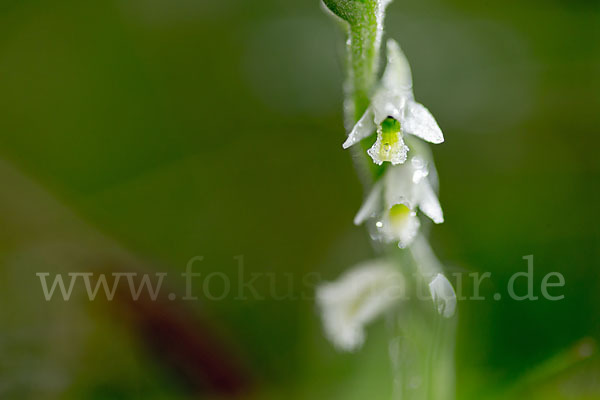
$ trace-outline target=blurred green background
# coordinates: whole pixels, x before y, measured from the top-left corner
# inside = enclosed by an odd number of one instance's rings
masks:
[[[352,219],[361,202],[362,190],[347,152],[342,151],[342,35],[316,1],[168,0],[0,1],[0,399],[170,399],[239,397],[262,399],[388,399],[392,390],[384,322],[370,327],[366,345],[358,354],[338,354],[323,336],[311,292],[317,279],[331,280],[353,264],[374,255],[363,228],[352,226]],[[593,0],[566,0],[481,2],[473,0],[396,0],[389,8],[386,34],[399,40],[412,64],[416,97],[433,112],[446,135],[446,144],[434,147],[447,223],[432,229],[432,244],[450,271],[493,273],[481,288],[488,301],[461,301],[456,352],[457,399],[600,399],[600,362],[594,344],[600,333],[599,135],[600,131],[600,2]],[[180,295],[185,289],[180,275],[193,256],[205,257],[193,267],[200,273],[223,272],[235,282],[242,255],[245,273],[274,277],[277,290],[300,298],[274,299],[268,279],[257,280],[258,299],[209,301],[194,287],[201,300],[189,302],[88,302],[79,291],[70,302],[44,300],[36,272],[111,271],[169,272],[164,285]],[[523,256],[534,254],[536,289],[546,273],[559,270],[566,278],[563,301],[493,301],[490,294],[503,291],[511,274],[527,269]]]

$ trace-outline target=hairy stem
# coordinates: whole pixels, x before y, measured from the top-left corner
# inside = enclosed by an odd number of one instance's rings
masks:
[[[369,105],[369,96],[376,81],[379,61],[380,44],[381,40],[376,16],[374,14],[368,14],[364,20],[355,25],[351,25],[349,31],[348,54],[349,58],[348,63],[349,67],[348,76],[350,89],[348,94],[352,99],[352,107],[349,107],[348,116],[354,122],[358,121]]]

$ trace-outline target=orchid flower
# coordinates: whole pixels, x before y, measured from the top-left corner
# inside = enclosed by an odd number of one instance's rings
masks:
[[[404,134],[413,135],[431,143],[438,144],[444,141],[442,132],[431,113],[421,104],[415,101],[412,86],[412,78],[409,64],[398,43],[391,39],[387,43],[387,55],[388,63],[379,86],[371,98],[371,104],[352,130],[343,145],[344,150],[350,147],[377,131],[377,138],[374,145],[367,152],[374,162],[380,166],[385,160],[395,165],[404,163],[407,159],[407,154],[409,150],[404,141]]]
[[[372,260],[358,265],[343,275],[338,281],[321,285],[317,290],[317,301],[320,307],[326,335],[339,349],[350,351],[360,348],[365,339],[364,326],[373,320],[400,300],[404,294],[404,280],[398,269],[385,260]]]
[[[433,170],[433,166],[420,156],[413,156],[407,163],[389,168],[383,178],[375,184],[353,221],[357,226],[368,220],[374,221],[373,237],[387,243],[397,241],[400,248],[404,248],[411,244],[419,230],[420,224],[417,214],[417,210],[421,211],[437,224],[444,222],[442,209],[430,179],[430,169]]]

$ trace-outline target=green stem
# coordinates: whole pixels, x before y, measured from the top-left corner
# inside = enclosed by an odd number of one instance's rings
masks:
[[[348,44],[349,64],[350,69],[348,75],[350,82],[350,91],[349,95],[352,99],[353,108],[348,110],[350,119],[352,119],[353,123],[357,122],[366,110],[370,102],[369,97],[376,81],[379,61],[380,43],[380,34],[378,33],[377,22],[374,15],[370,15],[365,21],[350,27],[350,39]]]
[[[364,113],[370,104],[370,97],[376,84],[379,66],[381,39],[383,30],[384,8],[388,1],[382,0],[324,0],[325,5],[335,14],[348,23],[348,36],[346,85],[345,118],[347,129],[351,129]],[[363,141],[354,152],[358,169],[366,172],[367,186],[382,175],[384,168],[369,161],[366,151],[370,146],[369,141]]]

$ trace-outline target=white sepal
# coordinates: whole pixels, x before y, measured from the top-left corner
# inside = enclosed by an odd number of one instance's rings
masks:
[[[407,92],[412,93],[412,75],[409,63],[405,55],[396,41],[392,39],[387,40],[387,64],[382,79],[383,86],[397,92]]]
[[[375,132],[377,128],[373,120],[373,113],[371,108],[369,107],[360,119],[356,124],[350,133],[347,139],[343,144],[343,148],[346,149],[357,143],[361,140],[369,136]]]
[[[413,101],[409,101],[404,109],[404,116],[401,121],[402,127],[404,132],[420,138],[430,143],[437,144],[444,142],[443,134],[435,119],[428,109],[421,104]]]
[[[455,313],[457,301],[456,295],[453,287],[446,277],[439,272],[429,284],[429,289],[435,306],[439,314],[446,318],[451,318]]]
[[[371,189],[369,194],[363,203],[363,204],[356,215],[354,219],[354,224],[359,225],[363,223],[367,219],[376,217],[380,213],[381,209],[381,199],[383,183],[382,181],[378,181]]]

